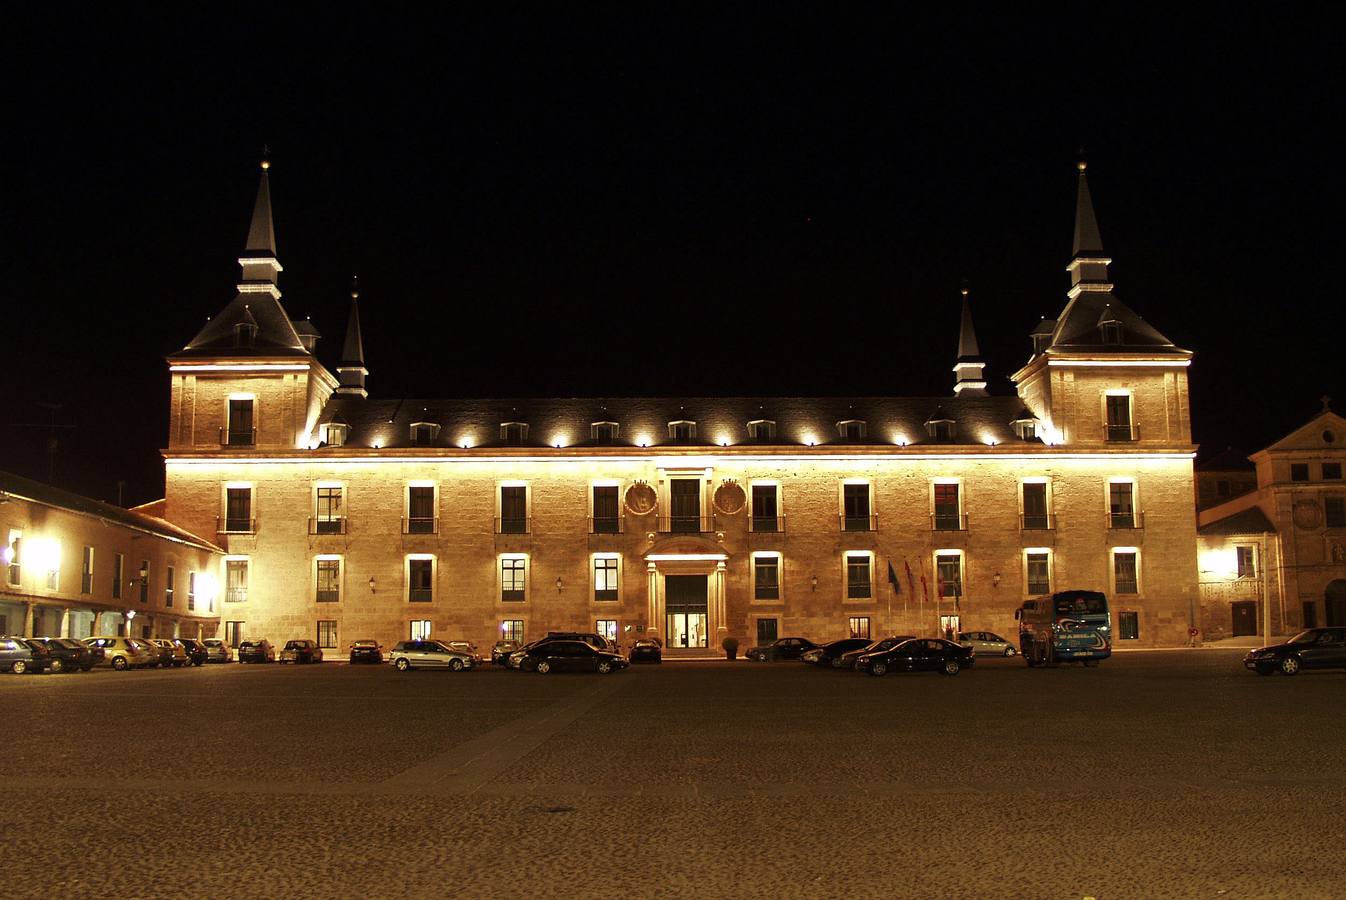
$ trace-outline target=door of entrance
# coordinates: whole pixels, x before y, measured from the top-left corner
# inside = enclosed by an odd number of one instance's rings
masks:
[[[942,615],[940,618],[940,630],[942,636],[951,641],[956,641],[960,628],[960,616],[956,615]]]
[[[670,575],[665,578],[666,646],[673,648],[707,647],[708,575]]]
[[[1231,604],[1233,620],[1232,625],[1232,636],[1254,636],[1258,635],[1256,601],[1240,601]]]

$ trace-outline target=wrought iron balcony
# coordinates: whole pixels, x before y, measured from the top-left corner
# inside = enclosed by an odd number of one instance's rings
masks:
[[[1026,531],[1047,530],[1056,530],[1055,514],[1049,513],[1022,513],[1019,518],[1020,530]]]
[[[1108,424],[1104,425],[1105,440],[1109,442],[1133,442],[1141,439],[1138,426],[1131,424]]]
[[[531,533],[531,517],[494,517],[494,529],[496,534],[526,534]]]
[[[257,518],[226,516],[216,518],[216,534],[251,534],[257,531]]]
[[[753,515],[749,521],[750,531],[754,533],[783,533],[785,529],[785,517],[780,515],[762,516]]]
[[[932,531],[968,531],[968,513],[942,513],[938,512],[930,516]]]
[[[345,534],[347,530],[347,519],[343,516],[336,517],[318,517],[309,519],[309,535],[317,535]]]
[[[438,517],[429,516],[425,517],[402,517],[401,522],[401,531],[403,535],[414,534],[437,534],[439,530],[438,525]]]
[[[257,429],[253,428],[229,428],[221,426],[219,430],[219,441],[222,446],[234,446],[251,447],[256,445]]]
[[[878,514],[870,513],[857,515],[841,514],[839,518],[840,530],[846,532],[872,532],[878,530]]]
[[[1107,529],[1112,530],[1138,530],[1144,528],[1144,512],[1131,510],[1123,512],[1112,512],[1107,515]]]
[[[624,533],[625,527],[624,515],[618,514],[613,516],[590,516],[588,522],[590,534],[617,534]]]

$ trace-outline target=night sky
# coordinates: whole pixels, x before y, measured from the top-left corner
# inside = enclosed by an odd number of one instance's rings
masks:
[[[3,349],[8,377],[0,417],[0,468],[46,479],[50,421],[58,424],[55,483],[103,499],[135,503],[161,496],[168,404],[166,357],[233,298],[263,143],[272,147],[272,189],[284,306],[324,332],[318,356],[333,365],[345,330],[350,275],[358,271],[370,391],[375,396],[725,395],[950,395],[962,279],[967,279],[993,394],[1013,392],[1006,377],[1028,358],[1030,328],[1065,305],[1079,148],[1088,156],[1090,181],[1118,295],[1173,341],[1197,353],[1191,372],[1194,436],[1206,449],[1258,449],[1314,415],[1325,392],[1346,410],[1338,272],[1341,254],[1343,53],[1340,13],[1327,6],[1196,15],[1089,17],[1077,11],[1036,21],[971,14],[932,21],[902,8],[871,18],[766,4],[735,12],[673,4],[674,12],[547,16],[495,3],[489,15],[413,23],[390,12],[322,21],[275,7],[236,5],[188,13],[62,14],[62,20],[12,20],[6,170]]]

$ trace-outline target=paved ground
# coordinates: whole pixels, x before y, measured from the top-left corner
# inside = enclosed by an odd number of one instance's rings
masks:
[[[503,672],[399,674],[385,667],[211,667],[196,670],[2,677],[5,896],[31,895],[224,896],[999,897],[1341,897],[1346,890],[1346,671],[1260,679],[1241,670],[1238,650],[1120,654],[1097,669],[1029,670],[1016,661],[987,660],[960,676],[896,675],[878,679],[791,664],[684,663],[634,669],[607,677]]]

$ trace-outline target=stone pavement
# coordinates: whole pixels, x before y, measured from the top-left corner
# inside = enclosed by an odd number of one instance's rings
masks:
[[[1346,747],[1340,736],[1346,671],[1260,679],[1241,670],[1239,652],[1125,654],[1092,669],[1029,670],[1018,660],[986,660],[955,678],[921,674],[873,678],[788,664],[671,663],[599,677],[501,672],[399,674],[385,667],[214,667],[183,671],[0,677],[6,734],[3,786],[11,801],[4,836],[8,896],[112,895],[334,896],[969,897],[1340,896]]]

